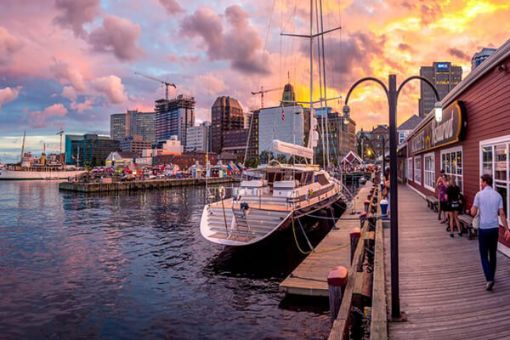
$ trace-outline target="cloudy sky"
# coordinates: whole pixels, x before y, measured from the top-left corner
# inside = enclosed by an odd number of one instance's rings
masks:
[[[58,150],[58,138],[55,134],[61,126],[68,133],[95,132],[109,134],[109,114],[130,109],[151,110],[154,100],[164,95],[164,89],[157,83],[134,74],[139,72],[177,83],[177,93],[196,96],[197,104],[197,120],[210,120],[210,107],[217,95],[230,95],[238,98],[246,111],[260,106],[260,99],[249,93],[263,85],[266,89],[280,87],[290,78],[302,100],[308,98],[308,46],[305,40],[280,36],[280,32],[309,33],[309,2],[304,0],[208,0],[2,0],[0,4],[0,161],[12,161],[18,156],[23,130],[27,130],[29,150],[41,150],[43,141],[53,150]],[[485,46],[497,47],[510,38],[510,3],[506,0],[323,0],[324,30],[340,25],[344,28],[326,37],[326,60],[328,96],[344,95],[353,82],[361,77],[371,75],[385,79],[389,73],[396,73],[399,79],[419,73],[419,65],[427,65],[435,61],[451,61],[464,67],[464,76],[470,72],[470,59],[473,53]],[[367,129],[378,123],[387,123],[387,103],[378,87],[368,85],[357,90],[351,98],[351,112],[359,127]],[[399,123],[417,112],[419,83],[410,83],[399,102]],[[265,106],[277,103],[280,91],[266,94]],[[335,101],[332,106],[341,107],[341,103]]]

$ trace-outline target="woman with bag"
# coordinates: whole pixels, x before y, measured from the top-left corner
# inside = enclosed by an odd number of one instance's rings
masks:
[[[456,185],[455,178],[451,177],[449,181],[449,184],[446,190],[446,196],[448,204],[447,204],[450,228],[450,237],[454,238],[454,227],[456,226],[458,230],[458,234],[461,238],[462,234],[462,230],[458,216],[460,210],[461,212],[461,205],[460,188]]]
[[[447,207],[446,192],[448,181],[444,170],[441,170],[441,174],[436,183],[436,189],[438,197],[439,204],[438,219],[441,220],[441,223],[446,223],[447,221]],[[440,215],[442,214],[443,216]]]

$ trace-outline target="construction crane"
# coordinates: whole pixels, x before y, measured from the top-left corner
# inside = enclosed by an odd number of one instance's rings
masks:
[[[60,128],[58,132],[57,131],[56,135],[60,135],[60,144],[59,155],[59,159],[63,164],[62,159],[62,137],[64,133],[64,132],[63,128]]]
[[[160,79],[147,75],[137,72],[134,73],[143,77],[151,80],[156,81],[164,85],[165,87],[165,99],[168,100],[168,87],[171,86],[175,88],[176,88],[176,85],[174,83],[170,83]]]
[[[251,94],[254,95],[260,95],[261,101],[261,108],[265,107],[264,106],[264,94],[269,92],[278,91],[276,90],[280,90],[284,89],[282,87],[278,88],[274,88],[265,90],[264,89],[261,85],[260,91],[252,91]]]

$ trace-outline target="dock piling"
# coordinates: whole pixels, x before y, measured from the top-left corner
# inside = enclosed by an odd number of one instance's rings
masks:
[[[342,266],[339,266],[334,268],[329,272],[327,280],[328,281],[329,301],[331,321],[333,322],[336,318],[340,307],[344,290],[347,283],[348,275],[348,269]]]
[[[360,228],[356,227],[352,229],[350,233],[350,261],[351,265],[352,265],[354,254],[355,251],[359,240],[361,235],[361,231]]]

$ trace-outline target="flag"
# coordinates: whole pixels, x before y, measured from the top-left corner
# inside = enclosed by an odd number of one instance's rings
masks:
[[[285,113],[284,108],[282,105],[282,109],[281,118],[283,122],[285,119]]]

